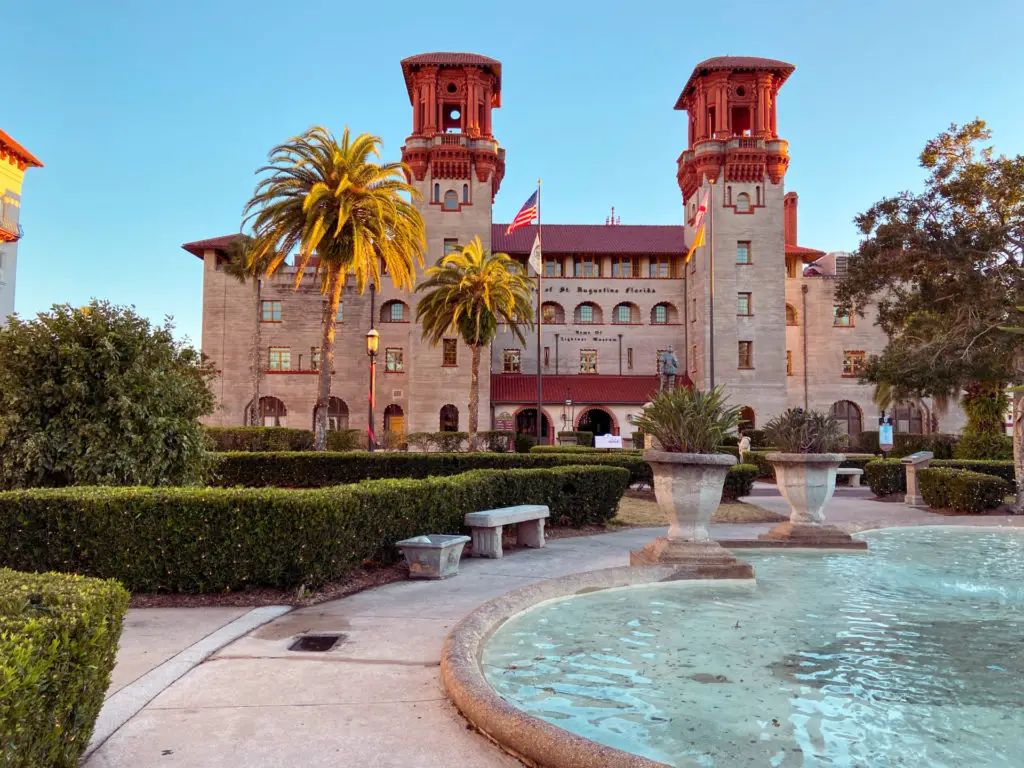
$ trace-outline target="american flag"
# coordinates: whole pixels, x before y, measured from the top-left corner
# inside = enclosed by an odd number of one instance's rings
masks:
[[[530,224],[537,215],[537,201],[538,193],[534,192],[522,207],[508,227],[505,235],[509,235],[515,230],[523,226]]]

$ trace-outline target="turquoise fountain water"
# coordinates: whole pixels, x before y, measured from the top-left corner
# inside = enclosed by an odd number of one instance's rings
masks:
[[[758,576],[756,586],[681,582],[593,593],[542,605],[507,622],[488,643],[483,658],[485,674],[498,693],[515,706],[587,738],[673,765],[730,768],[736,766],[939,767],[1024,766],[1024,531],[930,527],[866,532],[871,554],[744,553]]]

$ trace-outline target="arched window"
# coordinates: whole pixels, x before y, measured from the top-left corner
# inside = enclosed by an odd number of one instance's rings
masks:
[[[380,312],[380,323],[392,323],[407,322],[409,319],[409,308],[405,303],[399,300],[394,300],[383,303]]]
[[[743,213],[750,212],[751,208],[750,201],[750,196],[746,193],[741,193],[736,196],[736,202],[735,206],[738,213]]]
[[[905,434],[922,434],[924,425],[924,415],[921,407],[914,403],[908,403],[904,402],[895,407],[893,417],[894,425],[896,433]]]
[[[740,410],[738,416],[738,429],[741,434],[756,428],[756,418],[754,410],[749,406],[743,406]]]
[[[673,324],[678,322],[678,312],[673,304],[666,302],[662,302],[653,307],[651,313],[651,323],[656,325]]]
[[[542,319],[544,324],[562,324],[566,321],[563,307],[556,302],[544,302],[542,306]]]
[[[599,324],[603,323],[603,316],[600,307],[592,302],[584,302],[577,306],[574,313],[574,322],[581,324]]]
[[[284,420],[287,415],[287,410],[284,404],[280,399],[270,396],[265,396],[260,398],[259,405],[259,424],[270,427],[284,426]]]
[[[444,210],[449,211],[455,211],[459,209],[459,201],[457,193],[453,190],[449,190],[445,192],[444,199]]]
[[[840,426],[842,432],[847,435],[852,439],[856,439],[860,434],[863,428],[863,421],[862,412],[859,406],[851,401],[843,400],[835,403],[831,406],[831,413],[836,419]]]
[[[462,200],[463,204],[469,204],[469,188],[468,184],[463,184],[463,193]]]
[[[434,185],[433,202],[440,202],[440,188],[438,183],[435,183]]]
[[[447,404],[440,409],[440,432],[457,432],[459,424],[459,413],[457,408],[451,404]]]
[[[616,305],[614,312],[613,321],[616,324],[640,324],[640,310],[636,305],[626,302]]]
[[[344,430],[348,428],[349,420],[349,410],[345,402],[339,398],[331,396],[328,403],[328,429],[332,431]]]
[[[786,326],[794,326],[798,325],[798,320],[797,313],[794,307],[787,303],[785,308],[786,314]]]

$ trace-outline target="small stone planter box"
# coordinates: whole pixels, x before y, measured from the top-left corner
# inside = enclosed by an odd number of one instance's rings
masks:
[[[401,541],[396,544],[403,554],[409,566],[410,578],[419,579],[441,579],[457,575],[461,554],[466,543],[470,541],[470,537],[463,535],[448,535],[434,534],[415,537]]]

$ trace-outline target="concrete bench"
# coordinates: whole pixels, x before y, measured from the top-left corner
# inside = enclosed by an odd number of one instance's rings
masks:
[[[837,471],[837,477],[848,477],[848,485],[851,487],[859,487],[861,484],[861,478],[864,473],[863,469],[851,468],[839,468]]]
[[[545,521],[549,516],[549,508],[545,505],[520,505],[508,507],[465,514],[464,524],[471,529],[472,545],[471,556],[476,557],[502,558],[502,534],[504,526],[517,525],[517,542],[519,546],[540,548],[545,546],[544,527]]]

